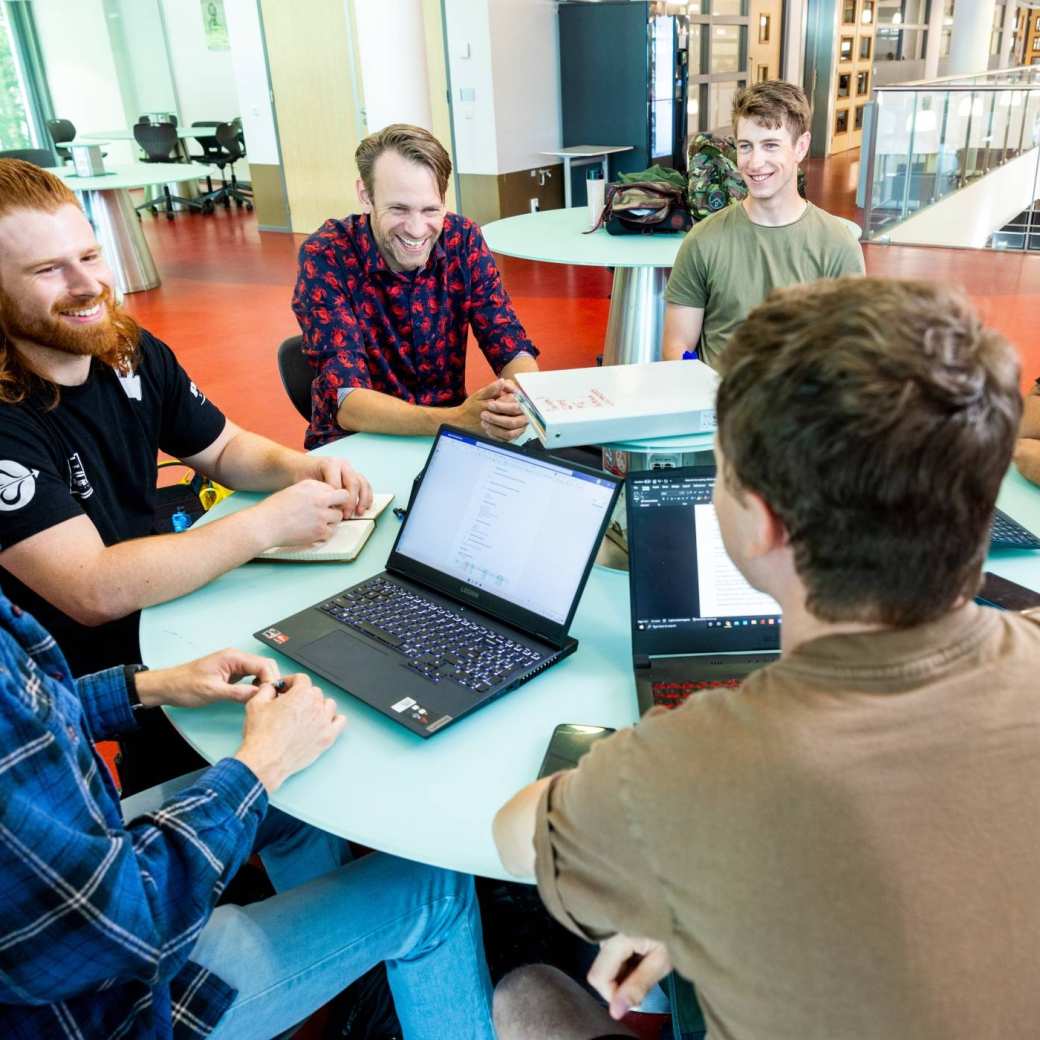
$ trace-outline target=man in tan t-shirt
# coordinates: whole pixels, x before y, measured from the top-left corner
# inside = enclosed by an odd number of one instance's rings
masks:
[[[691,230],[680,247],[667,287],[662,353],[664,360],[675,360],[699,347],[702,360],[715,367],[723,347],[739,323],[775,288],[865,272],[862,252],[851,225],[802,199],[797,188],[798,167],[809,149],[811,112],[803,90],[784,81],[766,81],[740,92],[733,101],[732,122],[736,136],[738,168],[748,187],[748,197],[706,219]]]
[[[1040,1036],[1040,897],[1040,620],[974,605],[994,502],[1011,457],[1021,410],[1016,353],[997,333],[983,328],[962,296],[934,284],[850,278],[783,290],[753,312],[726,347],[718,396],[716,509],[725,548],[750,583],[783,606],[782,658],[732,690],[714,689],[598,743],[577,768],[524,788],[496,817],[495,835],[505,866],[516,875],[534,875],[552,915],[583,937],[607,941],[590,976],[617,1019],[672,967],[696,986],[712,1040],[967,1040]],[[543,973],[507,977],[495,999],[499,1039],[628,1035],[563,979]],[[524,1007],[557,1008],[570,1025],[531,1032]]]

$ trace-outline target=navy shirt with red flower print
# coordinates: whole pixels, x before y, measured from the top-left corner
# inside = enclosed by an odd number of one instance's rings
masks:
[[[299,273],[292,304],[303,334],[303,352],[316,372],[312,388],[312,416],[304,447],[311,449],[344,435],[335,418],[344,392],[358,387],[375,390],[414,404],[438,407],[459,405],[465,398],[465,354],[468,328],[472,328],[479,346],[496,374],[521,353],[538,356],[514,312],[492,256],[475,222],[450,212],[426,265],[416,272],[396,273],[387,265],[374,240],[367,215],[351,215],[342,220],[331,219],[305,241],[299,255]]]

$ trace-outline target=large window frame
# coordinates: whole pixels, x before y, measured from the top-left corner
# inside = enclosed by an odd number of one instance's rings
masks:
[[[697,37],[699,42],[698,54],[694,54],[692,47],[689,56],[689,80],[687,106],[689,135],[708,130],[714,132],[730,129],[730,111],[718,112],[715,99],[720,87],[732,86],[735,90],[744,89],[752,79],[753,72],[749,65],[749,38],[751,30],[751,19],[748,0],[743,0],[741,7],[742,14],[712,14],[714,3],[702,2],[700,11],[689,11],[688,20],[691,29],[698,25],[699,31],[691,34],[691,40]],[[738,57],[736,70],[712,72],[714,30],[721,27],[736,27],[738,36]],[[696,110],[691,106],[696,100]]]

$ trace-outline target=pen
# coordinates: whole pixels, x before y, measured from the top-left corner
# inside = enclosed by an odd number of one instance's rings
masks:
[[[285,679],[280,678],[271,682],[271,684],[274,688],[276,695],[283,693],[286,689],[287,683]],[[259,677],[254,677],[253,682],[252,680],[254,686],[258,687],[263,684]]]

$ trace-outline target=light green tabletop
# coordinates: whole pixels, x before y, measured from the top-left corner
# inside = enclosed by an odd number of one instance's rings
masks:
[[[96,143],[110,141],[135,141],[133,128],[123,128],[111,130],[83,133],[78,133],[76,137],[72,143]],[[215,127],[201,127],[177,126],[176,131],[178,139],[191,139],[201,136],[213,136]]]
[[[214,177],[219,177],[219,170],[196,163],[136,163],[111,167],[104,175],[92,177],[78,177],[70,166],[52,170],[75,191],[98,191],[128,189],[163,183],[199,179],[209,174]]]
[[[684,235],[679,233],[656,235],[619,236],[609,235],[603,228],[586,235],[589,226],[587,206],[567,209],[549,210],[501,219],[482,226],[481,231],[489,247],[494,252],[529,260],[586,266],[671,268]]]

